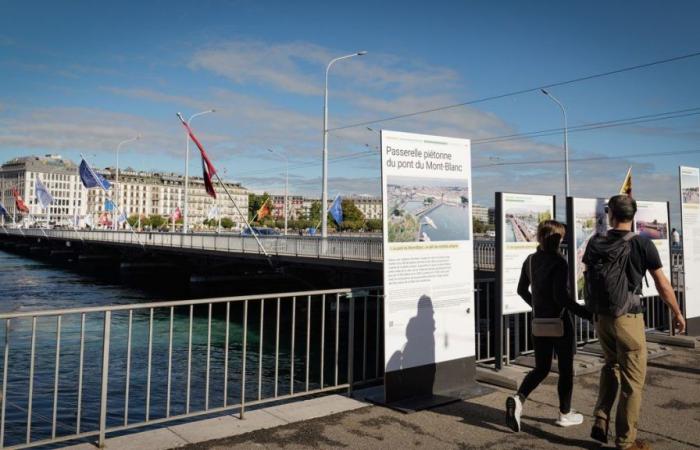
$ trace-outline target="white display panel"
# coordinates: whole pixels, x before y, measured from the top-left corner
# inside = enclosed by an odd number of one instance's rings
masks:
[[[573,233],[574,253],[573,263],[574,277],[574,290],[575,300],[580,303],[584,303],[584,277],[585,265],[582,260],[589,241],[593,236],[600,235],[605,235],[608,229],[608,218],[605,209],[607,203],[607,199],[579,198],[572,198],[572,211],[573,225],[571,233]]]
[[[471,213],[472,198],[470,140],[382,130],[381,135],[384,234],[385,366],[388,372],[475,356],[473,270],[473,241]]]
[[[683,237],[683,250],[685,281],[685,312],[687,318],[700,317],[700,168],[680,166],[681,218]]]
[[[499,219],[501,234],[496,238],[500,240],[501,255],[502,260],[497,270],[500,270],[502,309],[502,314],[512,314],[531,311],[531,307],[517,295],[517,288],[523,264],[528,256],[536,251],[538,245],[536,233],[537,227],[541,221],[554,219],[554,196],[502,193]]]
[[[637,205],[638,209],[634,221],[634,229],[637,234],[647,237],[653,242],[657,249],[663,266],[663,271],[670,281],[671,277],[670,235],[668,203],[664,202],[641,201],[637,199]],[[652,277],[647,272],[646,279],[642,281],[642,292],[644,297],[659,296]]]

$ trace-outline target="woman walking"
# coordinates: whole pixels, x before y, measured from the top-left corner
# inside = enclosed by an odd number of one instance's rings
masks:
[[[572,313],[592,321],[592,314],[570,297],[568,287],[568,263],[560,252],[560,245],[565,233],[565,226],[558,221],[548,220],[540,223],[537,231],[538,247],[536,253],[529,256],[523,265],[517,293],[533,308],[533,318],[532,329],[536,367],[526,376],[515,395],[508,397],[506,404],[506,424],[517,433],[521,428],[521,416],[523,404],[529,395],[546,377],[550,371],[554,352],[556,352],[559,371],[558,387],[559,405],[559,416],[556,422],[559,426],[566,427],[583,423],[583,416],[571,409],[571,403],[573,387],[573,359],[576,349],[576,343]]]

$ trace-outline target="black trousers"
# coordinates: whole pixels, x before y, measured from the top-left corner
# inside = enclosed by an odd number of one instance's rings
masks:
[[[547,376],[551,369],[554,351],[557,355],[559,372],[558,389],[560,412],[565,413],[570,412],[573,387],[573,358],[575,351],[575,340],[573,331],[565,327],[565,334],[562,338],[534,337],[534,350],[536,366],[524,379],[518,391],[518,395],[524,400]]]

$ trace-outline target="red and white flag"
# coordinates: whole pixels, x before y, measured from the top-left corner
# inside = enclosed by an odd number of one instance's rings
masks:
[[[215,169],[202,145],[193,133],[191,129],[180,113],[177,113],[177,115],[188,134],[190,139],[196,144],[200,152],[205,187],[207,194],[213,198],[216,198],[216,193],[213,185],[212,178],[216,173],[216,169]]]
[[[17,189],[17,187],[13,187],[12,189],[12,193],[15,199],[15,203],[17,210],[21,213],[29,213],[29,209],[23,200]]]
[[[182,218],[181,210],[178,206],[173,212],[171,215],[171,219],[174,221],[176,221]]]

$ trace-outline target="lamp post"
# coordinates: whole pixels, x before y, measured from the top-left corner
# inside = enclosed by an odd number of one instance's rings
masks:
[[[185,184],[184,188],[185,192],[184,204],[183,225],[183,232],[189,232],[189,221],[188,204],[189,188],[189,146],[190,138],[188,134],[186,134],[186,155],[185,178]],[[214,113],[216,109],[210,109],[193,114],[187,121],[188,128],[190,125],[192,120],[196,117],[209,113]]]
[[[367,54],[366,50],[354,53],[332,59],[327,65],[325,73],[324,98],[323,138],[323,155],[322,178],[322,208],[321,206],[322,216],[322,238],[327,238],[327,214],[323,213],[328,207],[327,203],[328,201],[327,183],[328,179],[327,175],[328,163],[328,152],[327,148],[328,134],[328,77],[330,68],[335,62],[357,56],[362,56]]]
[[[569,170],[569,163],[568,140],[568,128],[566,111],[562,103],[556,98],[547,91],[545,89],[541,89],[541,92],[555,102],[559,106],[561,110],[563,115],[564,125],[564,145],[565,167],[565,193],[566,197],[570,197]]]
[[[141,136],[138,135],[133,138],[127,139],[120,142],[117,147],[116,152],[116,160],[115,191],[115,199],[116,203],[113,204],[112,209],[114,212],[114,207],[120,203],[119,198],[120,191],[119,178],[119,158],[121,146],[127,143],[139,140]],[[113,227],[114,230],[117,230],[118,226],[118,217],[117,220],[114,220]]]
[[[284,211],[284,235],[286,236],[288,233],[288,190],[289,160],[287,151],[284,156],[280,155],[276,152],[268,148],[267,151],[281,158],[284,158],[286,163],[285,176],[285,188]]]

